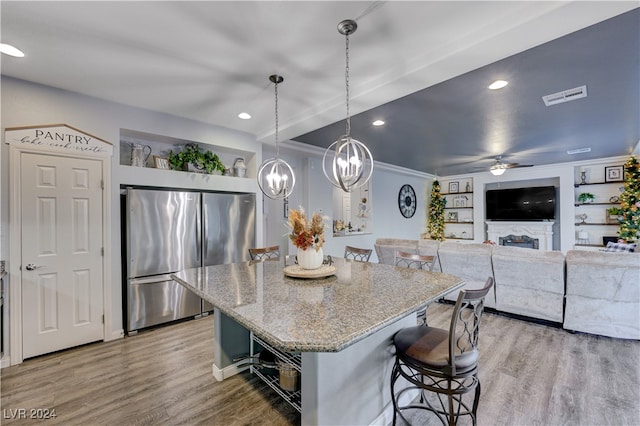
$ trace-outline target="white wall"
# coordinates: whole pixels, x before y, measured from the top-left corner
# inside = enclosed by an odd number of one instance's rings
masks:
[[[325,177],[322,168],[322,156],[325,150],[302,147],[295,142],[286,142],[287,148],[280,148],[281,157],[291,165],[296,175],[296,186],[289,200],[289,208],[293,209],[302,206],[308,214],[320,211],[331,219],[326,221],[324,254],[343,257],[345,245],[372,249],[376,239],[390,237],[412,239],[418,239],[426,228],[426,212],[430,187],[433,177],[423,173],[377,163],[374,168],[370,190],[371,206],[371,221],[370,234],[354,235],[336,237],[332,236],[332,219],[337,216],[333,213],[332,197],[334,188]],[[267,200],[265,204],[265,237],[266,245],[279,244],[285,253],[295,254],[295,248],[287,239],[282,200]],[[398,207],[398,193],[403,184],[412,184],[417,196],[417,209],[415,215],[409,219],[403,217]],[[275,155],[274,147],[264,147],[263,158],[269,158]],[[377,262],[375,251],[370,260]]]
[[[120,128],[128,129],[256,153],[255,159],[258,165],[262,160],[262,148],[253,135],[178,117],[126,106],[78,94],[7,77],[1,77],[1,123],[4,139],[4,129],[13,127],[64,123],[105,140],[113,144],[111,211],[113,227],[111,235],[112,249],[109,255],[113,258],[112,283],[106,283],[112,287],[112,316],[111,333],[104,337],[108,339],[120,336],[122,332],[122,291],[120,257],[120,207],[119,190],[121,183],[132,184],[133,167],[120,166]],[[1,177],[0,196],[1,202],[0,253],[3,259],[8,257],[9,239],[9,181],[8,146],[3,143],[1,147]],[[262,224],[261,209],[258,209],[257,227],[258,243],[262,243]],[[172,177],[154,183],[162,186],[171,185]],[[198,186],[205,189],[217,189],[203,180]],[[251,186],[253,191],[257,191],[257,184]],[[242,187],[246,193],[246,182]]]

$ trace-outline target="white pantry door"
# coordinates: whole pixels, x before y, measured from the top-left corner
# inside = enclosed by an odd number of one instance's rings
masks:
[[[103,226],[102,191],[102,161],[59,156],[23,153],[21,157],[21,180],[22,254],[21,258],[23,343],[23,359],[103,339],[103,283],[102,230]]]

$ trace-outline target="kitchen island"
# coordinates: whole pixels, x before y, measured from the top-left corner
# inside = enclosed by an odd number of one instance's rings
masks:
[[[219,380],[241,371],[233,358],[251,350],[253,337],[286,355],[299,359],[301,376],[300,405],[302,425],[313,425],[390,423],[391,413],[389,379],[393,361],[391,338],[396,331],[416,324],[416,311],[442,296],[463,286],[464,282],[456,276],[435,272],[421,271],[387,265],[349,261],[340,258],[334,260],[335,274],[320,279],[303,279],[284,276],[284,261],[246,262],[189,269],[173,274],[174,279],[214,305],[215,309],[214,332],[214,374]]]

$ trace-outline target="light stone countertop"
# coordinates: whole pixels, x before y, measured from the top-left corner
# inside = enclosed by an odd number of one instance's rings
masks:
[[[283,272],[284,264],[282,260],[259,262],[255,261],[188,269],[171,275],[174,279],[211,303],[223,313],[280,350],[291,352],[338,352],[446,294],[463,286],[464,282],[461,278],[448,274],[423,271],[381,264],[347,261],[341,258],[334,259],[335,275],[319,279],[302,279],[286,277]]]

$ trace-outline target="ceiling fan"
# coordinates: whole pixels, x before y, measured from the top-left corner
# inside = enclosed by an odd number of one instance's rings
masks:
[[[533,167],[533,164],[506,163],[502,161],[502,157],[503,156],[499,155],[495,157],[495,162],[490,166],[489,170],[493,175],[498,176],[504,173],[506,169],[515,168],[529,167]]]

